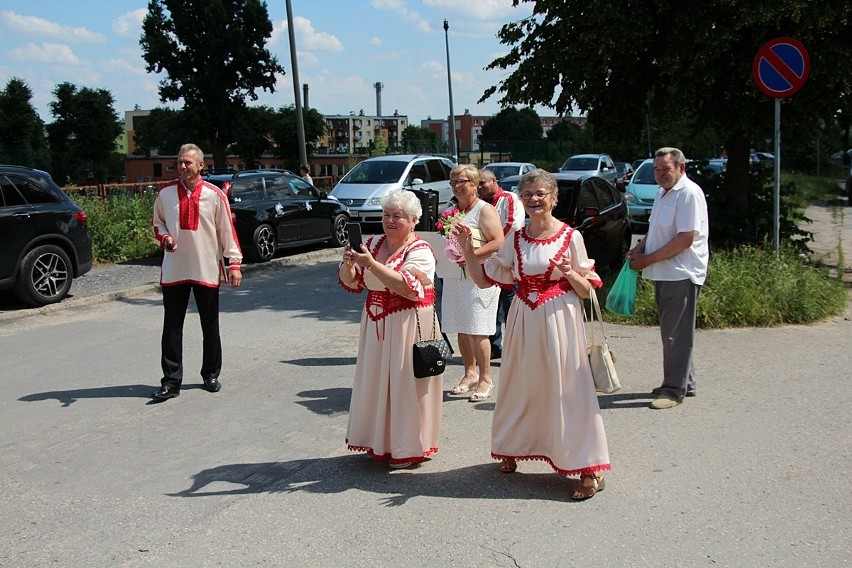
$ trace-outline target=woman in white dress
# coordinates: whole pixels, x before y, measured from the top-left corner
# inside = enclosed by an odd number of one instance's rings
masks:
[[[414,192],[395,190],[387,193],[382,199],[384,235],[370,237],[359,252],[347,247],[339,267],[339,283],[347,291],[358,293],[366,289],[368,293],[361,320],[357,360],[353,385],[346,442],[350,450],[367,452],[374,460],[389,462],[391,468],[409,467],[438,451],[443,385],[443,375],[425,378],[414,378],[411,346],[418,340],[418,317],[424,339],[429,339],[436,319],[434,282],[435,272],[435,257],[430,245],[415,235],[414,228],[422,212],[422,207]],[[440,329],[436,327],[436,337],[440,337]]]
[[[507,318],[501,372],[501,382],[492,422],[492,457],[501,460],[501,472],[515,472],[519,460],[544,460],[559,474],[567,476],[580,475],[580,480],[571,497],[577,500],[589,499],[605,487],[601,472],[610,470],[608,447],[587,354],[581,300],[589,297],[591,286],[600,287],[602,282],[594,270],[594,261],[588,258],[582,235],[551,215],[559,194],[554,176],[540,169],[524,174],[517,188],[531,223],[523,229],[515,232],[492,258],[468,271],[478,286],[510,286],[517,280],[518,288]],[[454,229],[467,258],[474,260],[470,231],[463,223]]]
[[[444,333],[457,333],[459,347],[464,367],[464,375],[458,385],[451,390],[451,394],[460,395],[470,393],[469,400],[474,403],[486,400],[492,395],[493,383],[490,374],[490,357],[491,349],[489,337],[496,329],[496,315],[499,302],[499,288],[480,289],[469,277],[455,278],[442,277],[441,308],[441,320]],[[450,183],[460,211],[464,213],[463,221],[468,227],[478,229],[484,243],[473,252],[477,264],[490,257],[503,243],[502,223],[496,210],[492,205],[480,199],[477,194],[480,177],[479,170],[470,163],[454,167],[450,175]]]

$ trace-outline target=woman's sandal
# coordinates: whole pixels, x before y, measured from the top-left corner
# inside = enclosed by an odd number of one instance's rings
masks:
[[[574,490],[571,498],[577,501],[587,500],[594,496],[596,493],[605,489],[605,481],[603,477],[592,473],[587,474],[581,474],[580,483]],[[584,486],[582,482],[586,479],[594,479],[594,485]]]
[[[457,387],[453,387],[450,393],[454,395],[461,395],[466,394],[476,389],[479,380],[468,383],[464,383],[464,377]]]
[[[510,459],[502,459],[500,466],[500,471],[503,473],[511,473],[515,472],[517,468],[517,464],[516,460]]]
[[[491,397],[492,391],[494,387],[493,383],[490,383],[486,391],[482,392],[474,392],[469,398],[469,402],[479,402],[484,401]]]

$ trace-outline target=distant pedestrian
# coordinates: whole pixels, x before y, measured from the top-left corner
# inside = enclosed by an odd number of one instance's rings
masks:
[[[313,181],[310,175],[310,168],[307,163],[300,166],[300,176],[313,186]]]
[[[480,180],[478,188],[478,196],[495,207],[502,223],[504,237],[508,237],[511,232],[521,229],[524,225],[525,214],[522,202],[516,193],[506,191],[499,185],[493,170],[484,167],[480,172]],[[495,333],[489,337],[491,348],[491,359],[500,359],[502,355],[502,334],[509,308],[515,296],[515,287],[507,288],[501,288],[498,304]]]
[[[709,258],[708,236],[709,224],[706,202],[702,189],[685,175],[686,159],[682,150],[666,147],[656,151],[654,161],[655,178],[659,186],[651,213],[646,237],[626,254],[634,270],[641,270],[644,278],[654,281],[656,302],[663,348],[663,384],[651,391],[659,396],[649,406],[653,409],[666,409],[679,405],[686,396],[696,396],[696,385],[693,357],[697,301],[706,277]]]
[[[194,296],[203,334],[203,357],[201,374],[206,390],[217,393],[221,387],[219,380],[222,362],[222,353],[219,329],[219,287],[221,281],[228,281],[236,289],[241,283],[241,265],[242,255],[232,222],[230,207],[224,194],[216,186],[202,180],[201,176],[204,166],[204,154],[196,144],[185,144],[180,148],[177,165],[180,177],[177,182],[161,189],[154,203],[152,223],[155,237],[165,252],[163,257],[160,281],[163,295],[164,319],[161,343],[162,387],[152,395],[155,400],[165,400],[179,396],[183,377],[182,357],[183,327],[190,294]],[[224,267],[224,258],[228,258],[228,267]]]

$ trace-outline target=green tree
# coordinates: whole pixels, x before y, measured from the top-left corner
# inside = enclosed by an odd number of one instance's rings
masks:
[[[270,133],[275,144],[274,154],[281,158],[289,169],[296,171],[299,165],[299,152],[295,105],[289,105],[278,110]],[[306,151],[309,157],[316,149],[316,142],[325,134],[325,117],[315,109],[303,106],[302,115],[306,145]]]
[[[494,142],[504,140],[541,140],[543,133],[540,116],[530,107],[519,109],[513,107],[505,107],[483,125],[481,132],[481,141],[486,142]]]
[[[47,126],[48,138],[52,154],[52,174],[59,184],[68,183],[105,182],[110,170],[111,158],[116,149],[116,140],[122,130],[114,106],[114,100],[110,92],[102,89],[79,88],[67,82],[58,85],[53,92],[56,100],[49,105],[55,121]]]
[[[266,2],[259,0],[149,0],[147,13],[143,21],[143,34],[140,40],[147,71],[167,74],[159,83],[159,92],[162,102],[183,100],[184,109],[200,119],[206,130],[206,144],[210,147],[215,167],[225,167],[227,147],[235,141],[236,120],[244,115],[245,99],[257,100],[259,89],[274,93],[277,73],[284,74],[283,68],[265,46],[272,33]]]
[[[260,162],[260,157],[272,150],[272,136],[278,116],[272,107],[264,106],[256,107],[249,107],[245,110],[244,115],[235,128],[235,141],[230,148],[231,153],[239,155],[243,160],[246,168],[252,169],[257,168]]]
[[[33,94],[28,85],[21,79],[12,77],[0,93],[0,163],[8,163],[45,169],[49,166],[44,135],[44,125],[31,102]]]
[[[681,145],[688,155],[706,150],[692,147],[690,139],[673,140],[667,131],[669,125],[678,124],[688,133],[708,128],[719,134],[729,155],[728,170],[718,198],[724,202],[724,209],[737,211],[746,219],[749,215],[749,152],[756,139],[764,138],[767,125],[773,125],[773,101],[757,89],[752,74],[752,62],[759,48],[768,40],[781,36],[793,37],[805,45],[814,64],[805,89],[784,101],[783,119],[787,125],[817,124],[819,117],[833,118],[843,99],[848,100],[852,89],[852,75],[843,71],[852,57],[852,45],[847,36],[852,21],[852,4],[835,0],[792,0],[761,5],[760,10],[746,0],[708,0],[691,6],[688,15],[677,14],[670,5],[659,2],[637,6],[629,0],[614,0],[604,9],[579,0],[512,0],[515,6],[524,1],[534,2],[534,15],[505,25],[498,34],[510,52],[488,64],[488,69],[510,70],[508,77],[485,91],[481,101],[499,93],[501,104],[544,105],[566,115],[574,108],[585,111],[596,140],[618,136],[639,141],[646,120],[652,124],[655,146]]]
[[[439,134],[431,129],[410,125],[403,130],[401,140],[405,153],[439,152],[442,146]]]
[[[181,110],[160,107],[151,110],[149,115],[140,120],[135,132],[136,154],[149,155],[154,151],[164,155],[176,155],[182,144],[189,142],[196,142],[205,150],[203,143],[206,139],[204,126],[194,114]]]

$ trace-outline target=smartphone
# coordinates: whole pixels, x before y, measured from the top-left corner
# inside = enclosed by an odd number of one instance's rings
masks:
[[[360,223],[354,222],[349,222],[347,225],[347,230],[349,237],[349,244],[352,250],[361,253],[361,245],[363,244],[362,237],[361,227]]]

